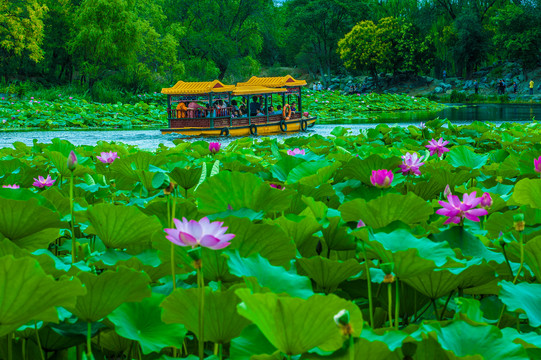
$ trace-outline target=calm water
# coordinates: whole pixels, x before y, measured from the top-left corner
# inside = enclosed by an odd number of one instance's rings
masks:
[[[416,111],[387,113],[377,114],[376,122],[368,124],[354,123],[359,120],[340,120],[320,122],[308,131],[308,134],[318,134],[328,136],[335,126],[344,126],[356,133],[361,129],[375,127],[379,122],[394,123],[398,126],[418,125],[421,121],[425,122],[437,118],[446,118],[457,124],[466,124],[475,120],[482,121],[490,121],[497,124],[504,122],[526,122],[534,119],[541,119],[541,105],[533,105],[511,104],[504,105],[494,104],[478,104],[455,108],[447,108],[438,112]],[[172,134],[168,135],[162,135],[159,130],[114,130],[108,131],[88,130],[82,131],[74,130],[72,131],[34,131],[0,132],[0,147],[10,147],[16,141],[31,145],[34,138],[43,143],[49,142],[54,138],[59,138],[67,140],[76,145],[96,145],[98,141],[116,141],[138,146],[143,149],[155,149],[161,144],[168,146],[175,146],[171,141],[182,136]],[[282,139],[289,137],[304,136],[304,133],[290,133],[290,134],[270,136]],[[219,138],[219,141],[225,145],[236,138]],[[211,137],[205,139],[212,141]]]

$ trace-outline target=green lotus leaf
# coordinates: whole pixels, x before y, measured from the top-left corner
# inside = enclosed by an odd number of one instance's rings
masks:
[[[527,316],[532,327],[537,327],[541,326],[541,303],[539,300],[541,297],[541,284],[520,283],[516,284],[503,280],[499,284],[501,288],[499,295],[501,300],[507,307],[510,311],[518,311],[526,313]]]
[[[228,227],[228,232],[236,235],[227,250],[238,250],[240,255],[245,258],[258,254],[267,259],[273,266],[281,266],[287,269],[290,267],[290,260],[294,258],[296,253],[294,244],[283,231],[277,225],[257,224],[253,224],[250,220],[243,218],[229,218],[224,222]]]
[[[357,157],[352,158],[348,163],[343,166],[342,174],[346,177],[359,180],[365,184],[371,186],[370,177],[373,170],[385,169],[392,170],[396,169],[402,161],[399,157],[395,156],[387,158],[384,158],[377,154],[373,154],[364,159],[361,159]]]
[[[533,273],[536,279],[541,279],[541,236],[537,236],[529,241],[524,245],[524,260],[525,262]]]
[[[211,213],[222,212],[230,208],[237,210],[243,208],[248,208],[256,211],[275,212],[283,211],[289,207],[293,192],[286,190],[284,191],[272,188],[255,175],[249,173],[231,172],[225,171],[209,178],[200,185],[197,190],[198,206],[199,211],[203,213]]]
[[[387,360],[401,360],[404,358],[397,349],[401,348],[403,343],[408,337],[407,333],[399,331],[390,331],[380,335],[376,334],[372,329],[363,329],[360,338],[355,338],[354,341],[355,348],[354,359]],[[349,360],[351,355],[348,348],[344,348],[335,352],[329,356],[324,356],[313,354],[305,354],[300,359],[323,360],[321,359],[338,360]]]
[[[344,223],[340,217],[327,217],[328,223],[321,231],[326,244],[329,251],[332,250],[354,250],[356,247],[355,238],[348,232],[349,228],[344,225]]]
[[[417,332],[426,332],[432,337],[436,338],[441,347],[445,350],[450,359],[460,359],[458,358],[473,359],[477,358],[481,359],[502,360],[524,360],[528,359],[526,352],[520,344],[513,343],[511,339],[503,337],[501,332],[496,326],[484,326],[472,325],[465,321],[458,320],[451,323],[446,326],[442,326],[438,323],[433,323],[429,325],[423,325]],[[412,336],[416,336],[415,332]]]
[[[313,295],[312,286],[311,282],[309,278],[286,271],[283,267],[271,265],[268,260],[257,254],[252,255],[247,258],[242,258],[237,251],[233,252],[228,252],[228,263],[231,273],[239,277],[255,277],[260,286],[266,287],[275,293],[286,293],[290,295],[306,299]]]
[[[344,340],[339,329],[332,318],[344,308],[350,312],[350,323],[354,331],[353,336],[359,336],[362,330],[363,324],[362,314],[356,305],[334,295],[314,295],[306,300],[298,298],[282,297],[272,293],[256,294],[251,294],[248,289],[238,289],[236,292],[243,302],[238,307],[238,312],[256,324],[271,344],[284,354],[291,355],[303,354],[316,346],[325,351],[335,351],[343,345]]]
[[[306,185],[317,186],[326,182],[333,175],[334,169],[339,163],[334,163],[332,167],[330,162],[325,160],[326,161],[307,162],[303,162],[289,172],[286,182],[288,184],[292,184],[296,183],[305,178],[308,178],[316,175],[315,181],[311,181]],[[327,171],[322,171],[323,169],[327,169]]]
[[[228,343],[234,338],[240,335],[241,331],[250,323],[245,319],[236,312],[237,305],[240,301],[233,288],[232,290],[212,292],[208,286],[205,290],[204,313],[204,340],[222,344]],[[200,289],[196,288],[185,289],[177,288],[162,302],[161,306],[164,310],[162,314],[162,321],[168,324],[183,324],[190,331],[197,335],[199,334],[199,324],[198,317],[200,300]]]
[[[164,347],[171,346],[181,349],[187,331],[182,324],[165,324],[161,319],[162,309],[159,305],[166,296],[159,294],[152,294],[152,296],[144,299],[138,303],[126,303],[120,306],[107,317],[115,326],[115,331],[121,336],[139,342],[144,354],[148,354],[152,352],[160,352]]]
[[[346,280],[350,277],[357,274],[363,270],[363,267],[354,259],[349,259],[345,261],[337,261],[328,259],[320,256],[308,258],[302,258],[295,260],[299,267],[299,272],[303,272],[316,282],[319,288],[323,289],[324,293],[331,293],[337,288],[339,284]]]
[[[484,155],[477,154],[468,147],[466,146],[455,146],[448,152],[446,156],[446,160],[453,166],[457,168],[463,166],[472,169],[478,169],[484,166],[487,161],[489,156],[488,154]]]
[[[67,307],[71,312],[78,316],[80,320],[87,322],[95,322],[100,320],[108,315],[119,306],[126,302],[138,302],[152,294],[149,287],[150,279],[147,275],[125,267],[121,266],[115,271],[108,270],[98,275],[87,272],[81,272],[76,276],[80,279],[87,291],[86,295],[78,297],[75,306]]]
[[[145,208],[139,209],[144,213],[150,216],[155,215],[159,219],[161,223],[164,228],[168,228],[170,227],[168,222],[169,218],[167,203],[167,199],[159,198],[152,201],[145,206]],[[184,217],[188,219],[192,219],[197,218],[198,213],[197,211],[197,207],[191,202],[181,198],[177,198],[175,201],[175,218],[180,219]],[[172,209],[169,209],[170,214],[171,213]],[[173,202],[171,200],[171,205]]]
[[[230,273],[227,258],[223,252],[205,248],[202,248],[202,254],[203,272],[205,281],[226,282],[224,283],[237,281],[238,279],[234,274]],[[190,266],[192,265],[190,262]]]
[[[25,248],[31,251],[41,248],[46,248],[50,243],[58,238],[58,232],[62,224],[59,219],[58,214],[47,208],[38,204],[38,200],[33,197],[26,201],[7,199],[1,199],[0,214],[0,234],[14,242],[21,248]]]
[[[395,194],[387,194],[383,196],[367,202],[363,199],[357,199],[344,203],[338,209],[341,213],[344,220],[348,222],[362,220],[366,225],[375,229],[384,227],[397,220],[409,225],[420,223],[428,220],[429,216],[434,213],[432,206],[423,199],[412,193],[405,194],[407,195]]]
[[[271,167],[271,172],[274,177],[278,180],[284,182],[286,181],[290,172],[296,167],[307,160],[305,160],[299,157],[289,156],[284,157]]]
[[[71,172],[68,168],[68,157],[56,151],[50,151],[45,148],[44,152],[55,167],[62,176],[63,177],[68,178],[71,176]],[[79,165],[75,168],[74,173],[73,171],[74,176],[81,176],[89,171],[88,168]]]
[[[299,252],[304,256],[311,256],[315,255],[315,250],[318,239],[312,235],[320,230],[321,226],[317,220],[312,216],[299,217],[295,216],[291,216],[283,217],[283,216],[274,220],[273,223],[278,224],[283,231],[293,240]]]
[[[251,355],[256,355],[265,354],[269,355],[274,353],[276,349],[265,337],[261,332],[256,325],[251,324],[244,329],[239,337],[234,338],[231,342],[230,353],[231,359],[242,360],[253,360]]]
[[[508,327],[501,330],[503,337],[509,339],[518,344],[522,345],[526,348],[541,348],[541,336],[534,332],[523,333],[519,333],[516,329]]]
[[[91,226],[85,230],[89,234],[97,234],[107,248],[118,248],[122,249],[132,245],[150,244],[151,235],[155,232],[164,231],[157,218],[148,216],[143,213],[134,206],[123,206],[105,203],[92,206],[87,212]]]
[[[42,348],[47,351],[56,351],[66,349],[81,344],[85,342],[85,336],[81,335],[64,336],[56,331],[50,326],[45,326],[39,329],[38,334],[39,332],[40,341]],[[86,331],[86,324],[85,329]]]
[[[517,203],[523,205],[528,205],[536,209],[541,209],[541,179],[531,179],[525,178],[516,183],[513,194],[512,199]]]
[[[445,269],[439,269],[432,271],[428,271],[418,275],[404,279],[406,283],[424,295],[432,299],[437,299],[445,295],[449,295],[450,292],[458,288],[460,281],[458,275],[462,269],[453,269],[453,271]]]
[[[174,168],[169,174],[170,178],[177,184],[184,189],[188,190],[192,188],[198,184],[202,172],[202,168],[194,168],[188,169]]]
[[[117,354],[125,351],[129,349],[134,342],[133,341],[120,336],[114,330],[110,330],[106,329],[100,333],[100,347],[107,350]]]
[[[394,272],[402,279],[412,277],[430,272],[434,268],[446,265],[449,260],[458,261],[454,258],[455,254],[446,243],[435,243],[426,238],[417,238],[408,231],[401,228],[390,233],[371,233],[369,237],[368,247],[374,252],[381,261],[385,263],[394,263]]]
[[[68,307],[74,305],[78,296],[85,294],[85,290],[78,279],[71,280],[63,279],[56,281],[50,276],[46,275],[36,260],[29,258],[15,258],[11,255],[0,257],[0,278],[4,280],[0,284],[0,337],[10,333],[31,320],[58,321],[55,307],[60,306]]]
[[[437,242],[447,242],[452,249],[460,249],[463,256],[483,259],[487,261],[494,261],[498,263],[502,263],[506,261],[503,255],[499,253],[493,252],[487,249],[480,239],[473,235],[461,226],[456,226],[442,232],[433,236]]]

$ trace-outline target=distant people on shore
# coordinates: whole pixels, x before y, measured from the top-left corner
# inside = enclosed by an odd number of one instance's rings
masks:
[[[531,95],[533,95],[534,87],[534,83],[533,79],[532,79],[529,84],[530,94]]]
[[[479,84],[477,80],[474,80],[474,86],[475,94],[478,94],[479,92]]]
[[[445,69],[444,71],[443,69],[443,83],[445,83],[447,74]]]
[[[515,80],[512,85],[513,87],[513,93],[516,94],[517,92],[518,86]]]

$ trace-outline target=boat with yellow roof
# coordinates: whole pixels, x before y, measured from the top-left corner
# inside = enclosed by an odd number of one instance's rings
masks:
[[[311,116],[302,109],[302,87],[306,85],[306,80],[296,80],[289,75],[281,77],[252,77],[246,82],[237,83],[237,85],[227,85],[217,80],[210,82],[186,82],[180,81],[170,88],[165,88],[160,91],[168,96],[168,106],[167,111],[169,128],[161,130],[162,134],[177,133],[189,136],[234,136],[263,135],[290,132],[305,131],[314,125],[317,117]]]

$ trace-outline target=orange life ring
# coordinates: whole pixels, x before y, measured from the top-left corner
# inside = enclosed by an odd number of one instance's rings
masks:
[[[292,112],[289,104],[285,104],[283,108],[282,114],[285,119],[285,120],[289,120]],[[287,117],[286,114],[286,108],[288,111]]]

